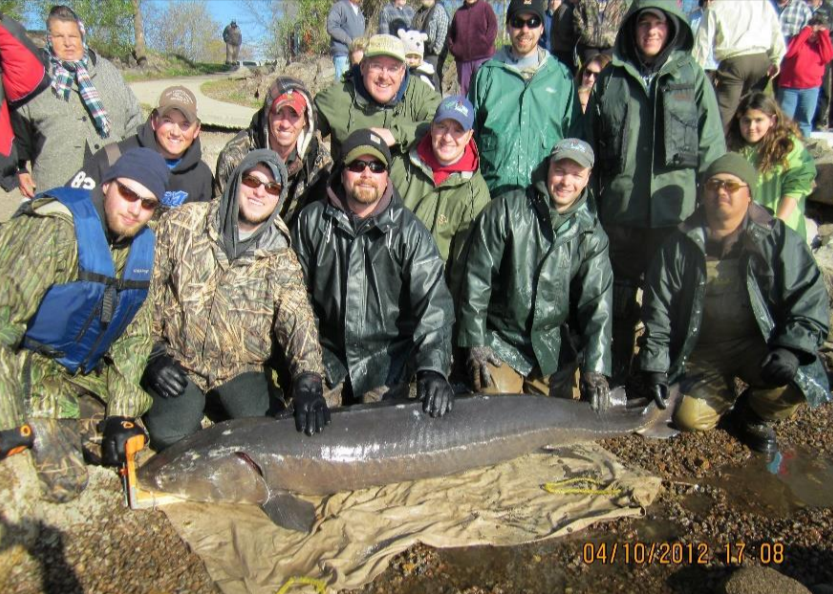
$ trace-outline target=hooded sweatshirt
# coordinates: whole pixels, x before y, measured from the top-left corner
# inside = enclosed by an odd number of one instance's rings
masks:
[[[266,94],[263,106],[254,115],[248,128],[237,134],[221,151],[217,161],[214,196],[222,195],[232,172],[248,153],[256,149],[269,149],[269,112],[275,99],[283,93],[290,91],[302,93],[306,100],[306,123],[297,140],[295,150],[286,164],[289,182],[287,198],[282,205],[280,215],[288,226],[292,225],[300,210],[309,202],[311,197],[320,196],[324,191],[332,162],[329,151],[316,138],[316,110],[311,95],[302,82],[294,78],[280,76],[273,82]]]
[[[162,201],[163,206],[178,207],[185,203],[207,201],[211,200],[213,178],[209,167],[202,160],[200,137],[197,137],[170,171],[170,179],[169,188]],[[145,147],[161,153],[151,124],[152,114],[136,134],[116,143],[110,144],[92,154],[86,154],[82,168],[64,184],[70,187],[91,190],[99,185],[104,174],[119,157],[130,149]]]

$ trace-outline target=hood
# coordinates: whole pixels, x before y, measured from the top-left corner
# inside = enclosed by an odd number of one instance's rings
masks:
[[[190,170],[197,166],[201,161],[202,155],[199,135],[188,148],[182,156],[180,162],[171,171],[173,175]],[[143,125],[139,127],[136,135],[138,143],[142,147],[149,148],[159,153],[159,149],[151,122],[153,116],[153,112]]]
[[[275,152],[267,149],[257,149],[248,153],[243,160],[233,171],[221,199],[218,214],[217,227],[222,248],[231,262],[245,253],[253,246],[270,244],[272,234],[281,234],[273,224],[288,193],[288,177],[286,167]],[[240,240],[238,230],[238,218],[239,212],[238,191],[243,173],[259,164],[263,164],[271,170],[276,180],[282,184],[283,188],[277,204],[270,216],[247,240]]]
[[[675,52],[681,51],[689,55],[694,45],[694,36],[688,21],[679,9],[675,0],[635,0],[626,14],[622,25],[616,38],[614,49],[614,60],[633,64],[640,72],[644,70],[644,65],[636,48],[635,33],[638,13],[644,8],[654,8],[662,10],[668,17],[669,28],[667,44],[659,58],[655,61],[652,70],[657,71]]]
[[[306,125],[299,136],[296,145],[297,154],[301,160],[305,157],[316,131],[316,110],[310,93],[300,80],[286,76],[278,76],[265,94],[263,106],[254,114],[250,126],[250,133],[257,148],[261,149],[268,148],[269,129],[268,114],[274,100],[282,94],[290,90],[303,93],[307,103],[306,114]]]

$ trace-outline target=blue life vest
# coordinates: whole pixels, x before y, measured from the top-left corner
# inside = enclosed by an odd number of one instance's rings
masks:
[[[43,298],[37,312],[30,320],[22,342],[22,346],[55,360],[72,373],[86,374],[98,367],[102,357],[113,343],[124,331],[146,299],[153,267],[155,235],[149,228],[145,227],[133,238],[121,279],[116,278],[113,260],[100,218],[91,200],[89,191],[71,188],[56,188],[43,195],[54,198],[69,209],[73,216],[78,254],[78,281],[50,287]]]

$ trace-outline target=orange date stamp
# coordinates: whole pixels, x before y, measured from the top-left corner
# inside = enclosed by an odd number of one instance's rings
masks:
[[[650,542],[586,542],[582,549],[582,561],[586,564],[596,564],[609,565],[618,563],[644,565],[648,564],[671,565],[705,565],[715,561],[730,565],[740,565],[746,558],[754,558],[764,565],[781,564],[785,561],[785,545],[779,542],[763,542],[754,547],[743,543],[729,543],[715,549],[703,542]]]

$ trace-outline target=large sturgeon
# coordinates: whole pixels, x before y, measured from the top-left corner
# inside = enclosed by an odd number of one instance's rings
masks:
[[[563,445],[585,442],[631,433],[666,434],[672,404],[664,411],[642,400],[624,404],[624,395],[617,390],[621,402],[603,414],[595,414],[585,402],[526,395],[465,397],[456,399],[453,412],[439,419],[423,414],[420,403],[362,405],[333,410],[331,426],[311,438],[296,432],[293,419],[251,418],[226,421],[192,435],[153,457],[139,471],[140,484],[190,500],[208,502],[240,502],[260,505],[277,524],[297,529],[309,528],[314,518],[314,506],[289,494],[323,495],[397,482],[448,475],[509,460],[548,445]]]

